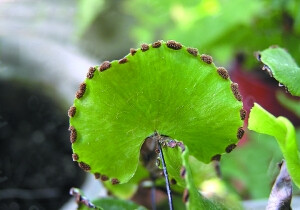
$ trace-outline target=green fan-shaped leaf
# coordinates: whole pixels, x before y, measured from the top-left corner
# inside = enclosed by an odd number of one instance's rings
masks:
[[[134,194],[136,192],[141,181],[141,180],[145,179],[149,177],[149,173],[140,163],[132,179],[128,182],[123,184],[115,185],[109,182],[103,182],[103,183],[108,190],[115,196],[122,199],[130,199]]]
[[[96,209],[111,210],[146,210],[146,208],[142,206],[140,206],[136,204],[131,201],[123,200],[112,198],[106,197],[108,198],[102,198],[94,200],[92,202],[96,207]],[[81,210],[86,210],[93,209],[95,208],[90,208],[82,204],[81,203],[78,209]]]
[[[74,104],[69,111],[72,148],[74,153],[72,158],[78,162],[80,167],[87,171],[94,173],[103,180],[110,179],[112,183],[124,183],[131,179],[135,172],[139,161],[140,149],[146,137],[151,135],[155,132],[168,136],[174,139],[181,139],[190,149],[190,153],[199,160],[208,163],[214,155],[230,152],[244,132],[242,128],[244,113],[242,109],[241,96],[238,91],[237,84],[231,82],[225,69],[216,67],[212,62],[212,57],[205,55],[199,55],[197,50],[185,47],[173,41],[157,42],[150,45],[143,44],[141,49],[135,50],[119,61],[105,62],[100,66],[90,69],[86,79],[77,92]]]
[[[267,70],[271,71],[273,76],[277,80],[282,84],[286,86],[291,94],[296,96],[300,96],[300,68],[299,68],[294,60],[289,53],[285,50],[281,48],[277,47],[273,48],[269,48],[261,52],[260,53],[260,59],[266,66]]]
[[[249,118],[248,127],[251,130],[253,130],[259,133],[267,134],[275,137],[278,143],[287,164],[287,168],[295,184],[300,188],[300,159],[297,144],[295,129],[290,121],[284,117],[275,117],[268,112],[259,105],[255,103],[254,107],[251,110]]]

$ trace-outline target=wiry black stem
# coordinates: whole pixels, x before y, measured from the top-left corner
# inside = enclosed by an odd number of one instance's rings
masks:
[[[163,168],[163,172],[165,177],[167,193],[168,197],[169,205],[169,209],[172,210],[173,210],[173,206],[172,195],[169,181],[168,176],[168,174],[164,158],[160,142],[158,139],[158,145],[159,153],[161,160]]]
[[[151,202],[152,210],[156,210],[156,197],[155,199],[156,194],[156,190],[154,180],[153,180],[152,184],[153,182],[151,189]]]
[[[220,161],[214,160],[216,161],[213,161],[214,168],[217,176],[218,178],[222,178],[222,175],[220,165]]]
[[[78,188],[74,188],[74,187],[70,189],[70,195],[74,196],[78,205],[79,205],[78,207],[80,207],[80,203],[81,204],[82,204],[88,207],[88,208],[99,209],[98,207],[97,207],[86,198],[87,197],[82,196],[80,190]]]

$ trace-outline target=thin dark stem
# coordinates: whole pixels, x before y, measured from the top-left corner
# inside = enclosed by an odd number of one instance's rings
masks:
[[[173,206],[172,195],[169,181],[168,176],[168,174],[164,158],[160,142],[159,141],[158,139],[158,147],[161,160],[163,168],[163,172],[165,177],[167,193],[168,197],[169,205],[169,209],[172,210],[173,210]]]
[[[156,194],[156,190],[154,180],[153,180],[152,184],[153,182],[151,189],[151,202],[152,210],[156,210],[156,197],[155,199]]]
[[[220,161],[214,160],[216,161],[213,161],[214,168],[216,172],[217,177],[222,178],[222,175],[220,165]]]

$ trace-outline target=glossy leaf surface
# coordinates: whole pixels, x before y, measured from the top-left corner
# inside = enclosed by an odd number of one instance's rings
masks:
[[[275,79],[279,81],[279,82],[287,87],[289,92],[293,95],[298,96],[300,96],[300,69],[294,60],[289,53],[285,50],[281,48],[277,47],[273,48],[269,48],[261,52],[260,53],[260,60],[267,66],[266,68],[270,70]]]
[[[132,52],[120,61],[106,62],[88,73],[88,77],[77,93],[77,97],[74,102],[74,111],[70,113],[71,139],[73,151],[80,166],[87,171],[97,174],[115,183],[125,183],[133,177],[138,165],[140,149],[146,137],[152,135],[155,131],[161,134],[169,136],[174,139],[181,139],[190,149],[190,153],[199,160],[208,163],[214,155],[224,153],[227,147],[236,143],[243,133],[240,112],[242,108],[241,97],[237,88],[237,84],[233,84],[228,77],[226,70],[218,68],[213,64],[210,56],[203,55],[199,56],[196,50],[187,48],[176,42],[160,42],[156,45],[142,45],[142,49]]]

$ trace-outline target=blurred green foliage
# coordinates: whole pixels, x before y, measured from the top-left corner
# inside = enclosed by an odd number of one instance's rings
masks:
[[[300,38],[300,1],[294,0],[202,0],[199,1],[191,0],[184,1],[176,0],[154,1],[148,0],[128,0],[124,1],[114,1],[115,6],[121,9],[120,16],[132,18],[124,23],[127,27],[115,31],[115,33],[125,33],[130,32],[131,37],[125,37],[137,45],[144,42],[149,43],[159,40],[168,40],[173,39],[182,43],[187,46],[197,47],[200,51],[213,55],[216,61],[224,65],[229,64],[232,59],[239,52],[243,52],[248,55],[252,55],[255,51],[264,49],[274,44],[285,46],[296,59],[299,59],[299,55],[300,45],[293,44]],[[79,30],[83,31],[97,23],[92,21],[103,13],[107,13],[106,9],[112,11],[111,3],[99,1],[95,7],[95,0],[89,0],[87,1],[81,1],[81,15],[85,19],[80,19]],[[110,24],[117,25],[117,22],[112,18]],[[112,44],[120,42],[124,42],[124,40],[114,40]],[[83,10],[84,8],[94,8],[96,9]],[[251,56],[250,64],[254,62]]]
[[[259,105],[255,103],[249,115],[248,125],[248,129],[259,133],[271,135],[271,136],[275,137],[280,148],[284,158],[286,162],[287,169],[293,182],[300,188],[300,173],[299,175],[300,167],[300,159],[297,142],[295,129],[293,125],[287,118],[280,116],[276,118],[276,117],[271,114]]]

